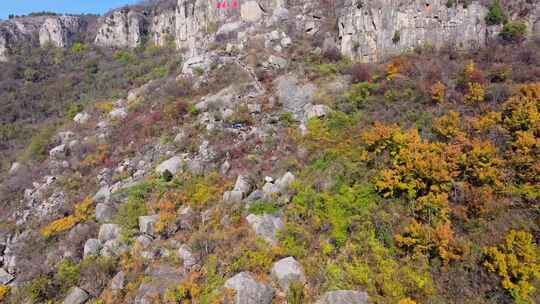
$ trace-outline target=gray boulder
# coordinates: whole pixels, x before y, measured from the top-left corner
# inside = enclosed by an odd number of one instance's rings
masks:
[[[128,109],[124,107],[122,108],[118,108],[114,109],[109,113],[109,117],[112,119],[121,119],[119,120],[126,118],[128,114],[127,110]]]
[[[67,154],[67,148],[65,144],[62,144],[50,150],[49,154],[51,158],[59,160],[65,158]]]
[[[304,272],[302,267],[300,263],[296,261],[293,257],[287,257],[275,263],[274,264],[271,271],[272,276],[278,283],[281,288],[285,291],[287,291],[291,283],[297,282],[305,285],[306,280]]]
[[[308,104],[312,102],[317,89],[315,85],[311,83],[301,85],[296,77],[292,75],[284,75],[275,80],[276,91],[280,101],[283,105],[284,111],[294,114],[296,119],[300,120],[303,116],[304,107]]]
[[[246,177],[242,175],[239,175],[237,178],[235,185],[233,189],[233,190],[242,192],[244,196],[249,194],[249,193],[251,190],[251,185]]]
[[[110,199],[111,193],[111,191],[109,187],[107,186],[102,186],[98,191],[92,198],[93,202],[106,202]]]
[[[140,232],[146,234],[150,235],[154,235],[155,231],[154,230],[155,225],[159,219],[159,215],[151,215],[149,216],[143,216],[139,217],[138,222],[139,220],[139,226]]]
[[[64,299],[63,304],[82,304],[86,302],[89,298],[89,296],[87,292],[78,287],[72,287],[68,293],[67,297]]]
[[[271,244],[275,245],[277,243],[276,232],[284,228],[284,224],[281,218],[277,216],[268,214],[260,215],[251,214],[246,217],[248,222],[252,227],[257,235],[261,237]]]
[[[196,260],[190,249],[187,245],[183,244],[178,250],[178,254],[179,256],[183,261],[183,265],[186,270],[189,270],[192,266],[196,265]]]
[[[281,178],[276,181],[276,185],[279,190],[279,192],[283,193],[288,190],[290,186],[294,181],[297,178],[290,172],[286,172]]]
[[[156,168],[156,172],[160,174],[162,174],[167,170],[174,175],[175,174],[180,171],[185,161],[182,157],[178,156],[175,156],[163,162]]]
[[[347,290],[340,290],[336,291],[326,292],[315,304],[367,304],[371,303],[369,300],[368,294],[364,292],[355,291]]]
[[[281,57],[271,55],[268,60],[268,64],[273,68],[278,69],[283,69],[287,68],[288,64],[287,60]]]
[[[113,218],[115,213],[116,213],[116,210],[112,205],[104,203],[98,203],[96,206],[95,212],[96,220],[99,222],[104,222],[109,221]]]
[[[74,122],[78,124],[86,124],[90,118],[90,116],[88,113],[82,112],[77,114],[76,114],[74,118],[73,119]]]
[[[14,276],[10,274],[5,270],[2,268],[0,268],[0,283],[4,285],[6,285],[12,281],[13,281],[14,277]]]
[[[22,164],[18,162],[14,162],[11,167],[9,171],[10,176],[11,175],[14,175],[18,173],[23,169],[23,165]]]
[[[111,281],[110,286],[111,290],[116,291],[122,290],[124,287],[126,279],[125,274],[122,270],[115,275]]]
[[[241,201],[243,197],[243,192],[234,190],[232,191],[228,191],[224,192],[223,199],[223,201],[232,203],[236,203],[241,202]]]
[[[314,105],[308,104],[305,108],[305,119],[308,120],[312,118],[318,118],[326,116],[331,110],[328,106],[324,105]]]
[[[120,255],[128,251],[129,249],[127,245],[121,241],[117,239],[113,239],[104,243],[103,247],[101,250],[101,255],[105,257],[115,257]]]
[[[98,239],[103,243],[104,243],[110,240],[117,239],[120,235],[121,229],[119,225],[115,224],[103,224],[100,228],[98,235]]]
[[[85,257],[92,255],[98,255],[102,247],[102,243],[97,239],[91,239],[87,240],[84,246],[83,255]]]
[[[273,290],[271,286],[267,284],[257,282],[248,272],[243,272],[236,275],[225,282],[225,288],[235,290],[235,304],[269,304],[272,302],[273,294]]]
[[[255,22],[262,18],[264,12],[262,10],[260,6],[257,2],[258,1],[247,1],[241,5],[241,17],[243,21],[251,22]]]

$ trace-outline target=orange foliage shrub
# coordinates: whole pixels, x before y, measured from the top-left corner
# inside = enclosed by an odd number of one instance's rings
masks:
[[[432,101],[439,103],[440,103],[444,102],[446,93],[446,86],[439,81],[430,87],[431,97]]]

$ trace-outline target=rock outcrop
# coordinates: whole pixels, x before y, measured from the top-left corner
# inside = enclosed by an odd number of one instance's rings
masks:
[[[435,48],[441,48],[447,45],[463,49],[469,49],[484,45],[500,31],[487,25],[484,19],[488,9],[478,0],[465,5],[458,3],[450,6],[446,0],[421,1],[417,0],[386,0],[366,1],[348,0],[326,1],[287,1],[255,0],[238,2],[234,5],[230,4],[225,8],[210,0],[180,0],[171,2],[165,7],[125,7],[111,12],[98,20],[96,32],[85,34],[93,38],[95,44],[107,47],[130,48],[135,47],[146,41],[150,41],[159,46],[172,45],[183,51],[186,58],[204,55],[211,47],[220,46],[241,49],[262,37],[266,38],[265,47],[280,52],[294,43],[297,38],[317,36],[323,42],[322,49],[336,48],[345,56],[367,62],[380,61],[390,56],[419,47],[429,46]],[[85,32],[89,27],[77,16],[40,16],[18,18],[0,23],[0,61],[7,61],[10,49],[22,41],[30,41],[33,33],[37,33],[41,44],[51,43],[58,47],[70,46],[77,33]],[[510,14],[511,18],[525,22],[530,35],[537,35],[540,30],[540,9],[531,4],[526,15]]]
[[[380,0],[377,1],[366,1],[355,6],[347,5],[341,11],[338,23],[341,52],[346,56],[359,59],[366,62],[378,61],[388,56],[422,46],[432,46],[436,48],[440,48],[446,45],[454,45],[460,48],[471,48],[485,45],[487,28],[484,18],[488,10],[477,2],[473,2],[465,8],[460,5],[447,7],[446,2],[441,0],[431,1],[416,1],[404,0],[400,1]]]
[[[144,14],[124,7],[123,9],[117,10],[103,17],[100,21],[100,25],[97,31],[95,42],[96,45],[110,47],[135,47],[143,42],[143,37],[145,33],[146,23]]]
[[[61,16],[59,17],[56,16],[47,18],[41,27],[39,31],[39,37],[40,45],[45,45],[49,43],[57,47],[67,47],[72,44],[74,35],[84,29],[81,18],[74,16]]]

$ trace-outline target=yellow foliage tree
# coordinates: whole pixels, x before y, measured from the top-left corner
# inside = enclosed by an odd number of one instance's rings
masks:
[[[440,103],[444,102],[446,93],[446,86],[439,81],[430,87],[431,97],[432,101],[439,103]]]
[[[523,301],[527,301],[535,289],[531,284],[531,280],[540,278],[540,268],[539,251],[533,241],[533,235],[527,232],[511,230],[505,238],[504,242],[496,246],[483,248],[485,258],[484,265],[488,271],[495,273],[502,279],[502,285],[504,289],[508,290],[514,298]]]
[[[468,86],[467,94],[464,96],[465,102],[471,104],[483,102],[485,99],[485,91],[484,87],[480,84],[475,82],[470,82],[469,81]]]

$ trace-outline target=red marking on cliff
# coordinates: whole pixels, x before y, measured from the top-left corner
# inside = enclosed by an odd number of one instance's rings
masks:
[[[239,5],[238,0],[232,0],[231,4],[229,6],[229,0],[225,0],[223,1],[218,1],[217,6],[218,9],[226,9],[230,7],[230,8],[237,9],[239,8]]]

